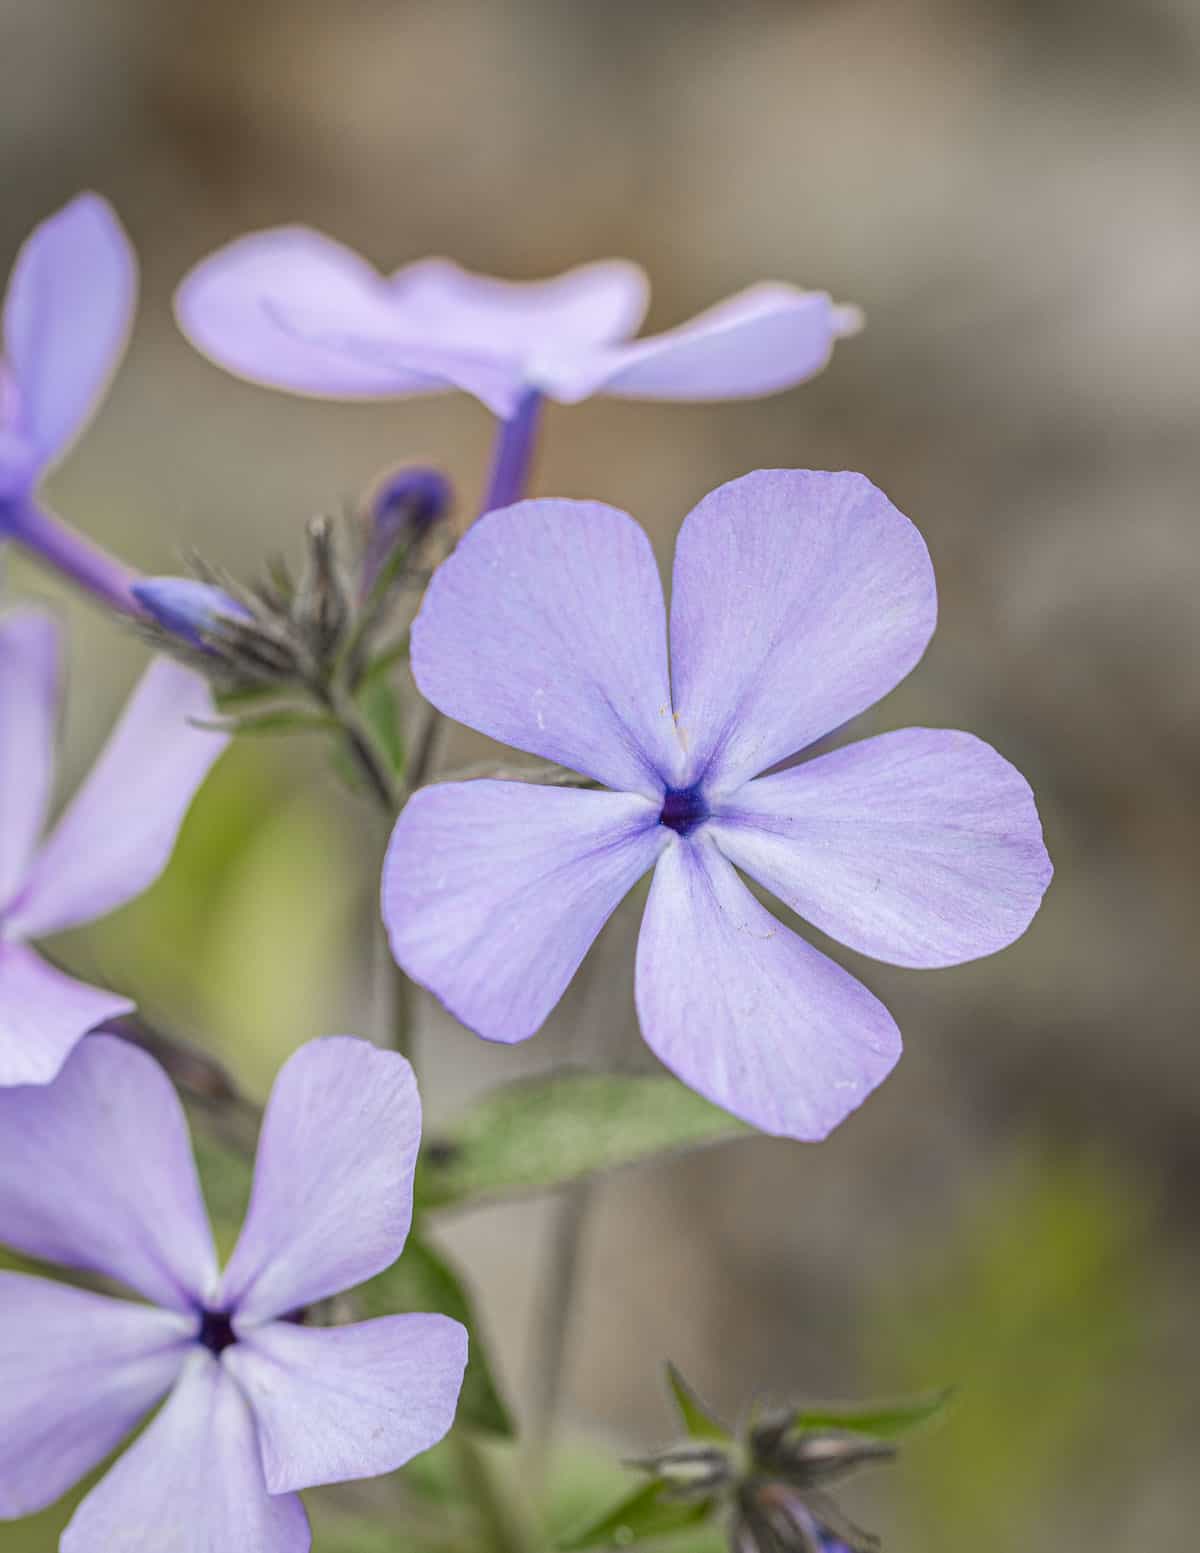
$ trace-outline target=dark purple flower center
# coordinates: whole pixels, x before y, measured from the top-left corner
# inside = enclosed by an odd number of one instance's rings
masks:
[[[685,837],[707,818],[710,812],[699,782],[688,787],[676,789],[668,788],[665,793],[659,822]]]
[[[233,1328],[231,1312],[201,1311],[200,1322],[199,1341],[215,1355],[218,1356],[239,1340]]]

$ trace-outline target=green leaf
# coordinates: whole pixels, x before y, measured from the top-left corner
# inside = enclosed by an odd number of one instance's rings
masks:
[[[470,1354],[457,1414],[457,1422],[480,1431],[505,1437],[514,1435],[514,1427],[493,1375],[485,1342],[468,1293],[450,1263],[427,1242],[412,1233],[401,1257],[392,1267],[354,1292],[368,1318],[402,1312],[439,1312],[459,1321],[467,1328],[470,1339]]]
[[[731,1439],[730,1433],[707,1409],[673,1363],[668,1362],[666,1366],[666,1378],[673,1398],[687,1433],[691,1438],[712,1440],[724,1443]]]
[[[457,1121],[431,1137],[422,1151],[417,1180],[418,1201],[426,1208],[457,1206],[499,1196],[549,1189],[615,1168],[748,1134],[749,1128],[669,1077],[564,1073],[517,1081],[493,1090]]]
[[[932,1419],[942,1412],[954,1393],[954,1387],[947,1388],[896,1401],[802,1407],[797,1410],[790,1427],[798,1431],[825,1430],[840,1430],[886,1439],[898,1436]]]
[[[558,1542],[559,1553],[575,1553],[579,1550],[600,1547],[625,1548],[636,1542],[668,1536],[695,1526],[711,1516],[716,1505],[712,1500],[685,1500],[671,1497],[664,1484],[652,1481],[641,1486],[601,1516]]]

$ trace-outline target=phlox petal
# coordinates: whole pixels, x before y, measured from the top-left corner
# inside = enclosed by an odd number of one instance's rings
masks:
[[[183,1315],[95,1294],[45,1280],[0,1271],[0,1515],[0,1520],[17,1519],[52,1504],[104,1458],[170,1388],[184,1363],[193,1324]]]
[[[659,577],[646,533],[625,513],[595,502],[536,499],[484,515],[434,575],[412,633],[412,666],[420,692],[445,714],[507,744],[580,771],[609,786],[656,799],[683,759],[672,717],[667,675],[665,611]]]
[[[836,306],[825,292],[805,292],[787,285],[763,283],[732,296],[676,329],[581,356],[563,367],[545,386],[554,397],[572,404],[598,393],[621,397],[692,401],[729,400],[770,394],[797,385],[826,367],[837,339],[850,331],[852,313]]]
[[[657,806],[637,796],[489,780],[436,785],[413,795],[397,823],[384,865],[383,913],[395,959],[413,979],[430,990],[464,1023],[492,1041],[517,1042],[533,1034],[549,1015],[608,917],[641,876],[650,869],[670,834],[657,824]]]
[[[888,1075],[901,1053],[900,1035],[888,1012],[859,982],[777,920],[756,901],[708,836],[701,830],[690,840],[673,842],[658,861],[638,945],[636,987],[638,1013],[645,1040],[666,1065],[693,1089],[765,1132],[807,1140],[823,1139]]]
[[[60,1553],[226,1553],[308,1553],[312,1537],[302,1504],[295,1495],[270,1496],[265,1484],[252,1411],[233,1377],[205,1349],[196,1348],[160,1415],[83,1501],[60,1540]]]
[[[420,1101],[410,1065],[400,1056],[351,1037],[331,1037],[307,1043],[288,1060],[276,1079],[261,1129],[251,1202],[238,1244],[227,1267],[218,1303],[248,1322],[268,1320],[350,1288],[390,1266],[402,1251],[411,1221],[413,1176],[421,1129]]]
[[[108,1020],[132,1012],[135,1006],[129,999],[70,977],[23,944],[0,942],[0,1087],[47,1084],[54,1079],[73,1050],[88,1032]]]
[[[80,1043],[52,1085],[0,1090],[0,1243],[49,1262],[108,1275],[167,1308],[191,1312],[211,1294],[217,1279],[215,1254],[181,1104],[163,1070],[145,1053],[114,1037],[98,1034]]]
[[[675,713],[693,781],[703,775],[710,796],[726,793],[868,708],[904,678],[921,657],[936,622],[936,594],[929,556],[918,530],[861,474],[761,470],[722,486],[701,501],[682,525],[676,549],[670,631]]]
[[[1052,872],[1031,790],[1020,773],[983,741],[962,732],[909,728],[858,743],[740,788],[711,827],[720,848],[731,860],[832,938],[879,959],[904,966],[941,967],[993,953],[1019,937],[1035,914]]]
[[[228,735],[196,725],[215,716],[210,690],[199,675],[167,659],[158,659],[146,671],[103,752],[39,854],[19,905],[10,918],[11,930],[23,937],[39,937],[95,920],[138,896],[159,876],[168,861],[185,814],[205,776],[228,743]]]
[[[227,1351],[224,1362],[247,1396],[255,1413],[267,1487],[272,1494],[380,1475],[393,1471],[440,1440],[452,1425],[467,1358],[467,1332],[460,1324],[442,1315],[411,1314],[386,1317],[356,1325],[318,1329],[277,1322],[257,1329],[240,1328],[242,1340]]]
[[[59,631],[51,616],[24,608],[0,618],[0,918],[11,903],[30,866],[44,822],[53,785],[61,671]]]
[[[17,392],[17,430],[34,449],[42,466],[61,458],[91,415],[123,353],[135,305],[137,260],[108,202],[93,194],[82,194],[39,226],[25,243],[15,263],[4,306],[4,350]]]

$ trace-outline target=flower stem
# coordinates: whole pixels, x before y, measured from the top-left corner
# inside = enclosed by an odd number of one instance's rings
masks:
[[[140,576],[74,530],[61,519],[31,499],[15,503],[4,512],[0,530],[20,543],[45,565],[65,576],[107,607],[134,618],[142,618],[144,613],[131,592],[132,585]]]
[[[529,1553],[542,1541],[507,1487],[500,1484],[484,1447],[463,1427],[453,1428],[448,1438],[454,1449],[460,1479],[467,1497],[477,1507],[483,1521],[486,1547],[490,1553]]]
[[[522,396],[513,415],[501,424],[494,446],[492,464],[482,510],[486,512],[511,504],[523,496],[529,477],[543,402],[541,394],[530,388]]]
[[[536,1326],[527,1447],[527,1466],[531,1490],[540,1496],[548,1468],[551,1440],[560,1405],[572,1307],[578,1279],[587,1215],[591,1200],[591,1186],[584,1184],[568,1188],[558,1203]]]

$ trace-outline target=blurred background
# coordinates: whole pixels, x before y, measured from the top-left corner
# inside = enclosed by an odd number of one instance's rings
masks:
[[[422,5],[366,0],[0,0],[0,270],[33,224],[85,186],[114,201],[143,260],[143,303],[130,355],[103,413],[49,489],[57,508],[143,569],[172,572],[190,547],[242,573],[275,549],[297,554],[305,518],[350,504],[386,464],[432,459],[455,474],[463,516],[480,500],[491,424],[465,395],[346,407],[279,397],[222,376],[173,332],[169,298],[190,263],[245,229],[295,220],[325,228],[388,268],[433,252],[519,279],[613,253],[642,262],[655,285],[650,327],[667,326],[760,277],[800,282],[862,305],[869,325],[813,384],[761,403],[683,408],[602,401],[549,412],[535,491],[616,502],[649,526],[665,564],[682,515],[715,484],[760,466],[846,467],[867,472],[924,531],[939,575],[942,624],[923,666],[856,733],[916,723],[968,727],[1000,746],[1037,788],[1058,878],[1027,938],[997,959],[932,974],[853,964],[896,1014],[908,1047],[897,1074],[823,1147],[750,1140],[610,1180],[595,1190],[566,1382],[571,1425],[626,1452],[660,1443],[670,1427],[658,1371],[668,1356],[730,1416],[758,1395],[857,1395],[958,1383],[954,1412],[851,1504],[896,1553],[1127,1553],[1192,1545],[1200,1423],[1195,1318],[1200,1252],[1197,1022],[1200,494],[1200,5],[1193,0],[440,0]],[[365,964],[380,836],[309,746],[265,741],[235,748],[199,801],[170,874],[150,897],[61,951],[73,967],[137,995],[148,1013],[220,1054],[258,1096],[287,1051],[326,1030],[370,1028]],[[620,912],[548,1029],[516,1052],[486,1047],[423,1002],[420,1039],[428,1112],[443,1116],[486,1084],[561,1062],[647,1064],[632,1019],[634,904]],[[457,1219],[444,1236],[476,1280],[506,1383],[521,1403],[553,1204],[537,1201]],[[16,561],[11,586],[58,600],[71,619],[74,674],[64,778],[84,768],[144,658],[139,643]],[[51,1514],[0,1541],[28,1553],[55,1546]],[[480,754],[460,730],[443,757],[452,766]]]

